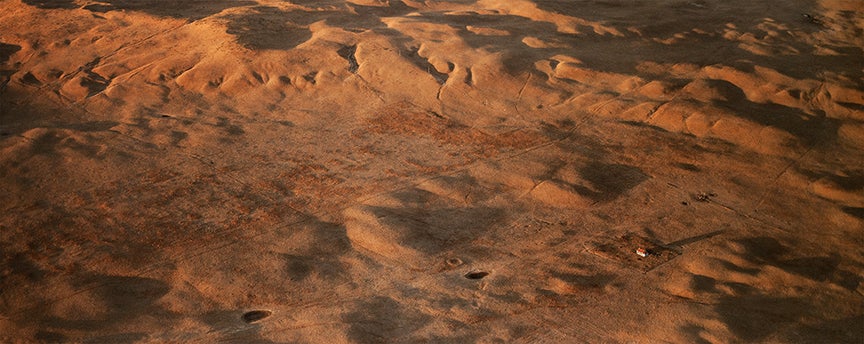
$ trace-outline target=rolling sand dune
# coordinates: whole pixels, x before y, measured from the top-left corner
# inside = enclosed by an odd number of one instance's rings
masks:
[[[680,0],[425,0],[189,0],[0,0],[0,342],[233,342],[242,343],[497,342],[861,343],[864,339],[864,6],[860,0],[726,1]]]

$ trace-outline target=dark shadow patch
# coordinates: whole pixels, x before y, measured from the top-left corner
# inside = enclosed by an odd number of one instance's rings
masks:
[[[88,91],[87,97],[91,97],[103,91],[107,88],[110,83],[110,80],[105,78],[98,74],[91,71],[83,71],[87,74],[80,80],[80,85],[86,88]]]
[[[864,76],[859,61],[863,50],[859,47],[831,47],[839,54],[833,55],[819,54],[811,45],[787,40],[781,44],[791,44],[798,54],[757,55],[739,47],[739,42],[716,35],[694,33],[699,32],[710,33],[727,24],[748,28],[765,16],[762,11],[746,10],[740,8],[754,8],[742,0],[699,7],[675,2],[653,6],[631,17],[621,15],[609,2],[585,2],[576,6],[569,2],[550,0],[535,0],[538,8],[574,18],[593,21],[621,32],[620,37],[597,32],[590,25],[578,25],[579,34],[559,32],[554,24],[511,15],[462,12],[458,14],[419,10],[397,0],[382,2],[380,6],[365,6],[340,1],[324,2],[297,0],[306,9],[285,11],[272,7],[260,6],[252,13],[228,16],[230,33],[237,35],[240,43],[254,49],[290,49],[310,39],[309,24],[323,20],[329,25],[351,32],[374,30],[393,39],[394,43],[405,44],[414,40],[396,30],[389,29],[380,18],[402,17],[408,20],[450,25],[465,42],[475,49],[481,49],[500,54],[507,74],[516,75],[526,72],[539,73],[534,66],[536,62],[551,59],[558,54],[566,54],[580,60],[585,67],[598,71],[627,74],[641,74],[637,66],[645,61],[664,61],[671,64],[691,64],[700,66],[729,65],[729,61],[751,61],[755,65],[775,67],[781,73],[799,79],[817,79],[826,71],[838,71],[849,80],[863,80]],[[232,7],[256,5],[251,1],[236,1],[104,0],[104,5],[93,10],[106,11],[110,9],[140,11],[156,15],[198,20]],[[793,22],[800,19],[800,8],[790,5],[779,5],[772,9],[778,15],[774,19],[807,31],[806,26],[797,25]],[[581,48],[576,50],[569,47],[549,48],[527,48],[522,41],[527,37],[536,37],[543,40]],[[46,1],[24,0],[27,4],[48,8],[76,8],[75,2],[70,0]],[[497,28],[509,32],[509,36],[486,36],[467,30],[468,26]],[[681,33],[681,29],[689,33],[684,42],[667,44],[658,42]],[[715,54],[692,54],[692,46],[697,43],[703,50],[719,52]],[[716,21],[706,21],[701,14],[710,9]],[[607,56],[628,57],[625,61]],[[647,6],[640,3],[632,3],[627,6]],[[630,32],[631,27],[637,29],[639,33]],[[783,125],[783,118],[775,123]],[[406,15],[421,12],[413,17]]]
[[[97,158],[102,148],[99,145],[83,143],[77,140],[69,139],[69,136],[57,130],[50,130],[33,137],[29,149],[31,155],[52,155],[57,154],[58,150],[63,149],[70,149],[75,150],[90,158]]]
[[[119,122],[109,121],[94,121],[90,122],[72,123],[60,125],[56,126],[62,129],[66,129],[85,132],[95,132],[106,131],[120,124]]]
[[[100,153],[103,149],[103,147],[97,144],[89,144],[85,143],[75,140],[69,140],[68,142],[64,142],[64,147],[72,150],[76,151],[86,157],[93,159],[100,159]]]
[[[705,87],[698,93],[702,94],[706,93],[710,94],[713,102],[720,102],[735,103],[747,100],[746,95],[742,89],[735,85],[725,80],[713,79],[705,79],[696,81],[688,85],[697,85],[700,87]],[[685,91],[688,89],[685,86]]]
[[[842,210],[844,212],[859,219],[860,219],[864,220],[864,208],[860,207],[843,207]]]
[[[33,154],[43,154],[48,155],[55,154],[57,148],[63,141],[65,137],[56,131],[50,131],[36,137],[32,140],[30,149]]]
[[[260,73],[253,71],[252,74],[253,78],[261,84],[264,84],[265,82],[264,78],[263,77]]]
[[[62,343],[69,342],[69,339],[64,335],[60,333],[43,330],[36,332],[36,333],[34,338],[38,341],[46,343]]]
[[[864,170],[858,169],[854,169],[838,171],[815,170],[801,169],[795,169],[800,173],[815,181],[833,189],[838,189],[852,193],[859,193],[864,192]],[[854,216],[856,207],[848,207],[843,210],[848,209],[853,212],[849,214]]]
[[[457,204],[451,199],[417,188],[411,188],[393,192],[389,195],[403,203],[396,207],[367,206],[363,208],[375,217],[377,222],[391,231],[400,245],[431,255],[438,254],[469,242],[486,233],[490,228],[503,221],[507,214],[502,209],[482,206],[474,207],[464,207],[462,203]],[[471,176],[463,177],[456,176],[437,178],[439,182],[449,184],[464,190],[476,191],[478,199],[485,197],[482,189]]]
[[[349,64],[348,71],[352,73],[356,73],[359,68],[359,64],[356,59],[355,55],[357,48],[355,44],[350,46],[345,46],[341,48],[337,51],[338,55],[347,60]]]
[[[346,234],[346,230],[342,224],[323,221],[317,219],[309,223],[310,230],[313,231],[313,235],[314,241],[311,250],[316,255],[325,255],[330,256],[330,259],[335,259],[335,255],[343,254],[353,250],[351,243]]]
[[[589,243],[586,247],[590,253],[606,258],[617,261],[628,267],[636,269],[644,272],[648,272],[680,255],[680,252],[660,243],[637,235],[632,233],[628,233],[623,235],[610,237]],[[639,247],[647,251],[647,255],[643,257],[635,253]]]
[[[99,154],[103,150],[103,146],[96,144],[87,143],[88,140],[83,140],[71,139],[68,134],[58,130],[49,130],[32,138],[30,149],[31,154],[37,154],[52,155],[63,149],[71,149],[77,151],[90,158],[99,158]],[[86,128],[81,131],[89,131],[90,125],[96,125],[97,129],[99,124],[91,124],[101,122],[93,122],[89,123],[84,123],[62,126],[58,126],[58,129],[69,129],[79,127]]]
[[[45,278],[46,272],[41,269],[24,253],[17,253],[8,258],[3,264],[8,272],[1,275],[0,286],[6,283],[7,279],[16,277],[21,278],[25,281],[32,283],[40,282]]]
[[[830,182],[843,190],[852,192],[864,190],[864,171],[860,170],[858,171],[844,171],[843,175],[837,174],[829,174],[827,177]]]
[[[21,50],[21,46],[17,45],[4,43],[0,42],[0,63],[4,63],[14,54]]]
[[[317,82],[316,78],[318,73],[317,71],[313,71],[309,73],[302,76],[304,80],[305,80],[310,83],[310,84],[315,85]]]
[[[563,53],[567,49],[528,49],[522,41],[527,37],[542,37],[546,40],[566,43],[573,41],[574,36],[557,33],[557,27],[551,23],[533,21],[527,18],[513,15],[484,15],[476,13],[445,14],[437,12],[427,12],[413,19],[436,24],[446,24],[457,30],[460,37],[471,47],[501,54],[505,72],[511,75],[518,75],[526,71],[533,71],[535,62],[551,57],[559,53]],[[479,34],[468,30],[468,26],[481,27],[492,27],[509,32],[509,36],[490,36]]]
[[[639,73],[636,65],[646,60],[693,64],[703,66],[728,64],[732,61],[752,61],[756,65],[776,67],[781,73],[799,79],[816,78],[825,71],[840,71],[851,80],[863,80],[860,64],[861,48],[856,47],[839,51],[838,55],[824,56],[805,43],[786,40],[782,44],[792,44],[799,54],[756,55],[740,47],[737,41],[724,39],[721,35],[691,34],[696,31],[713,32],[724,25],[733,24],[739,27],[749,27],[765,17],[761,11],[741,11],[747,4],[743,1],[734,1],[721,4],[708,4],[701,8],[683,2],[654,5],[642,11],[634,11],[634,16],[621,16],[620,12],[602,2],[584,2],[577,6],[565,1],[549,0],[533,1],[539,8],[568,16],[595,21],[616,29],[625,35],[614,37],[593,33],[594,29],[589,26],[577,27],[582,33],[575,35],[559,34],[554,27],[538,37],[548,40],[555,40],[582,47],[578,50],[565,52],[560,49],[521,49],[535,57],[526,57],[533,62],[553,57],[560,52],[577,58],[588,68],[601,71],[630,74]],[[793,5],[782,5],[772,9],[773,19],[787,23],[800,15],[800,8]],[[692,32],[682,42],[665,44],[658,41],[680,34],[682,30]],[[718,52],[717,54],[695,55],[690,52],[694,43],[705,49]],[[705,21],[702,12],[711,10],[716,21]],[[632,56],[624,62],[617,58],[611,59],[606,56]],[[498,48],[503,46],[501,40],[491,40]],[[640,34],[630,34],[628,28],[636,28]],[[647,6],[644,4],[630,2],[627,6]],[[807,65],[813,68],[801,69],[800,65]],[[521,48],[514,46],[505,49],[514,50]],[[523,25],[530,30],[532,23]],[[522,70],[528,67],[523,62]],[[513,39],[519,42],[521,37]]]
[[[285,12],[273,7],[259,6],[252,9],[250,13],[238,14],[233,14],[225,17],[228,21],[226,32],[237,37],[238,42],[246,48],[260,50],[289,50],[309,40],[313,36],[308,26],[316,21],[315,14],[302,11],[295,11]]]
[[[397,190],[391,193],[391,196],[404,203],[415,204],[425,204],[430,202],[434,202],[439,196],[429,191],[424,190],[420,189],[412,188],[411,189]]]
[[[410,340],[413,334],[427,325],[433,319],[428,315],[423,313],[416,309],[410,309],[391,298],[382,296],[376,296],[357,305],[354,311],[343,316],[343,322],[350,325],[347,331],[348,341],[359,343],[385,342],[408,342],[418,340]]]
[[[837,104],[851,110],[856,111],[864,111],[864,104],[860,104],[847,102],[837,102]]]
[[[771,265],[791,274],[804,277],[817,282],[829,282],[853,291],[861,281],[860,277],[849,278],[855,273],[838,269],[842,259],[835,253],[825,256],[790,258],[786,257],[791,253],[789,249],[774,238],[766,237],[753,237],[736,241],[746,250],[740,256],[754,263]]]
[[[814,116],[797,109],[774,103],[756,103],[746,99],[717,102],[722,106],[731,110],[734,115],[763,125],[779,129],[792,135],[806,145],[812,145],[818,142],[831,142],[836,139],[840,121],[823,115]]]
[[[73,9],[78,7],[74,0],[22,0],[22,2],[28,5],[43,9]]]
[[[78,289],[85,290],[96,299],[105,310],[97,317],[84,319],[77,314],[68,314],[64,317],[53,316],[43,320],[42,325],[50,328],[90,332],[98,332],[102,333],[119,325],[128,323],[144,316],[156,316],[171,320],[176,316],[157,304],[158,300],[170,290],[168,284],[162,281],[150,278],[103,275],[96,275],[89,277],[84,277],[78,283]]]
[[[787,342],[814,343],[860,343],[864,335],[864,315],[857,315],[855,316],[833,320],[827,320],[813,326],[805,328],[798,332],[793,336],[789,336]]]
[[[246,330],[231,334],[220,338],[219,342],[224,343],[232,343],[255,344],[280,344],[285,342],[274,342],[261,336],[257,331],[252,331]]]
[[[748,260],[760,263],[772,263],[778,261],[780,257],[786,254],[789,250],[786,246],[780,243],[777,239],[769,237],[752,237],[743,239],[736,241],[745,249],[744,257]]]
[[[693,172],[701,172],[701,169],[697,166],[692,164],[686,163],[675,163],[672,165],[680,169]]]
[[[583,167],[579,171],[581,177],[590,182],[594,189],[589,189],[582,187],[577,187],[577,192],[591,198],[596,201],[609,201],[619,197],[643,182],[649,179],[649,176],[640,169],[634,166],[619,164],[611,164],[596,162]]]
[[[144,333],[121,333],[119,334],[115,334],[100,336],[88,339],[82,342],[84,343],[89,344],[116,343],[133,343],[141,341],[148,337],[148,334]]]
[[[692,275],[690,283],[690,288],[698,292],[703,292],[714,293],[718,291],[716,287],[717,281],[713,278],[702,275]]]
[[[217,333],[222,335],[214,342],[228,343],[270,344],[274,342],[261,337],[260,331],[262,327],[257,325],[254,321],[251,323],[246,321],[245,317],[256,318],[265,314],[257,314],[253,312],[270,312],[265,310],[260,310],[243,313],[231,310],[215,310],[203,314],[200,318],[202,322],[208,325],[212,329],[207,333]]]
[[[733,292],[720,297],[713,302],[715,311],[732,334],[736,336],[736,341],[749,342],[777,341],[782,342],[855,342],[861,335],[861,316],[835,320],[829,320],[814,326],[813,320],[831,313],[819,302],[811,301],[809,297],[781,297],[759,293],[757,289],[747,284],[727,282],[721,284]],[[704,283],[711,293],[716,281],[707,277],[700,281],[694,278],[694,283]],[[769,250],[774,245],[768,245]]]
[[[406,51],[401,54],[407,58],[410,62],[420,69],[424,71],[435,79],[438,84],[442,85],[446,83],[449,78],[448,74],[439,72],[427,59],[419,54],[419,48],[415,47],[411,47]]]
[[[349,266],[341,261],[341,257],[353,248],[346,234],[345,227],[339,224],[321,221],[311,215],[308,220],[297,230],[312,239],[311,243],[297,247],[283,247],[291,252],[277,255],[282,261],[282,273],[280,279],[271,281],[271,277],[262,272],[257,278],[269,280],[264,285],[277,289],[283,288],[287,285],[293,287],[291,282],[300,283],[316,283],[320,281],[324,284],[331,285],[336,285],[349,282],[348,272]],[[286,277],[289,281],[285,281]]]
[[[319,0],[286,0],[286,1],[296,5],[298,5],[309,8],[320,9],[327,8],[333,6],[326,2]]]
[[[239,136],[244,134],[245,132],[241,127],[237,125],[231,124],[227,118],[221,117],[217,119],[216,127],[222,128],[228,135],[233,136]]]
[[[744,283],[734,282],[723,282],[722,285],[728,288],[732,291],[732,295],[753,295],[757,294],[758,290],[752,286]]]
[[[292,49],[312,38],[312,33],[307,26],[313,23],[312,19],[299,11],[284,12],[272,7],[262,7],[255,7],[253,13],[227,16],[228,21],[228,28],[226,32],[237,37],[237,41],[246,48],[262,50],[287,50]]]
[[[139,277],[115,276],[101,276],[96,278],[97,281],[104,284],[96,289],[98,294],[113,313],[124,314],[131,316],[139,315],[143,315],[144,311],[155,305],[155,302],[170,291],[170,288],[166,282],[155,279]]]
[[[290,279],[294,281],[304,281],[313,271],[313,267],[310,261],[310,258],[287,254],[281,255],[285,260],[285,271]]]
[[[829,280],[834,274],[838,267],[840,261],[839,256],[832,256],[830,257],[809,257],[792,259],[779,261],[775,263],[779,268],[790,273],[808,278],[815,281],[823,282]]]
[[[43,83],[34,76],[31,72],[29,72],[20,78],[20,82],[27,85],[34,86],[39,86]]]
[[[514,306],[526,306],[531,302],[525,299],[525,295],[518,292],[512,291],[505,292],[499,293],[492,292],[488,295],[499,301],[510,304]],[[470,301],[468,302],[464,301],[460,303],[463,305],[470,305]],[[454,305],[459,303],[453,302]]]
[[[402,0],[390,0],[382,3],[386,6],[366,6],[355,4],[347,4],[349,11],[354,13],[350,17],[340,16],[334,16],[327,18],[327,24],[333,26],[340,27],[348,31],[356,32],[375,29],[389,32],[393,32],[387,29],[387,25],[382,22],[380,18],[393,17],[400,17],[418,10],[407,5]]]
[[[84,8],[95,12],[104,13],[112,10],[133,11],[138,11],[153,15],[165,17],[182,18],[193,20],[201,19],[221,12],[227,9],[231,8],[255,5],[255,1],[237,0],[219,0],[215,1],[205,0],[188,0],[184,1],[162,0],[103,0],[101,4],[88,6]]]
[[[667,244],[669,246],[678,247],[687,245],[708,239],[726,232],[722,230],[719,230],[708,233],[687,238],[675,241]]]
[[[799,324],[801,319],[810,314],[813,306],[804,300],[795,298],[781,297],[775,297],[758,295],[750,296],[722,297],[714,308],[721,320],[736,337],[745,342],[759,342],[778,332],[788,332],[793,327],[801,329]]]
[[[172,141],[172,145],[177,146],[182,141],[188,138],[188,133],[180,131],[171,131],[170,136]]]
[[[625,120],[623,121],[619,121],[619,123],[634,127],[644,128],[654,130],[660,132],[667,132],[669,131],[661,127],[638,121]]]
[[[207,85],[212,88],[218,88],[224,81],[224,77],[218,77],[218,78],[208,81],[208,83]]]
[[[573,129],[568,126],[564,126],[557,123],[556,124],[546,123],[545,122],[541,124],[540,131],[545,137],[551,141],[561,141],[570,138],[574,136]]]
[[[611,274],[604,274],[582,275],[566,273],[552,272],[551,276],[569,284],[570,284],[585,288],[604,288],[615,280],[619,276]]]
[[[688,342],[698,344],[711,344],[712,342],[708,340],[703,337],[703,333],[707,332],[705,328],[701,326],[693,324],[679,326],[679,332],[683,332],[688,341]]]
[[[242,313],[238,311],[220,310],[206,312],[200,316],[200,320],[215,330],[227,328],[237,324],[237,319],[242,317]]]
[[[91,4],[87,5],[81,8],[89,11],[99,13],[104,13],[115,10],[129,10],[140,11],[151,14],[179,18],[199,19],[219,12],[227,8],[255,4],[251,2],[229,1],[208,1],[196,0],[181,2],[166,0],[137,1],[133,0],[103,0],[103,3]],[[23,0],[24,3],[38,8],[47,9],[74,9],[80,6],[73,0]]]
[[[380,223],[393,229],[399,236],[399,244],[432,255],[451,249],[455,245],[468,242],[484,233],[492,226],[502,220],[505,215],[502,209],[483,207],[469,208],[435,207],[428,208],[420,207],[393,208],[377,207],[369,207]]]
[[[100,13],[106,13],[115,9],[114,6],[106,4],[90,4],[85,6],[84,5],[83,9],[93,12]]]
[[[261,6],[253,8],[251,12],[240,15],[230,15],[225,18],[229,20],[227,32],[238,37],[238,41],[249,49],[289,50],[309,40],[312,34],[308,26],[316,22],[323,21],[328,25],[352,32],[360,32],[376,29],[390,32],[380,18],[404,15],[416,10],[399,1],[391,1],[385,6],[365,6],[353,4],[341,4],[345,7],[325,6],[314,6],[316,2],[299,4],[311,10],[298,10],[284,11],[275,7]],[[397,36],[404,37],[400,32]]]
[[[11,79],[11,76],[17,72],[18,71],[12,70],[0,70],[0,92],[1,94],[5,90],[7,85]],[[3,111],[8,107],[4,106],[0,106],[0,115],[1,115],[8,111],[8,110]]]
[[[726,260],[718,260],[720,265],[723,266],[724,269],[753,276],[757,275],[761,270],[757,268],[745,268],[733,263]]]
[[[336,27],[355,33],[377,28],[383,28],[387,26],[379,19],[385,17],[392,17],[401,16],[416,10],[406,5],[403,1],[397,0],[379,1],[380,6],[367,6],[345,1],[341,1],[337,4],[330,2],[315,0],[293,0],[289,2],[314,10],[308,12],[315,17],[315,21],[326,20],[327,24]]]
[[[475,177],[468,174],[458,174],[456,175],[442,175],[435,178],[436,181],[444,184],[448,188],[456,190],[463,190],[470,199],[475,202],[484,202],[499,195],[495,192],[482,186],[480,182]]]

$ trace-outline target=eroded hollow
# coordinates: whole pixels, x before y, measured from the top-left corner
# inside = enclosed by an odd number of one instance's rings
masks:
[[[463,262],[461,259],[457,258],[451,258],[446,260],[447,265],[452,266],[450,267],[455,267],[463,264]]]
[[[254,310],[244,313],[242,316],[242,320],[247,323],[253,323],[264,319],[272,315],[272,312],[267,310]]]
[[[489,275],[489,273],[484,271],[476,271],[474,272],[470,272],[464,275],[465,278],[475,280],[481,279]]]

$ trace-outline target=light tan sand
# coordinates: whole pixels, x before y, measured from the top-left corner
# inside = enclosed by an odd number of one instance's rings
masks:
[[[4,0],[0,10],[0,342],[366,343],[370,342],[499,343],[634,342],[638,343],[821,342],[861,343],[864,338],[864,4],[859,0],[784,1],[592,0],[361,0],[335,1]]]

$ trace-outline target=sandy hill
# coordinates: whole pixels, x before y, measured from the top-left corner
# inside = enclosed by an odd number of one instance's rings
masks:
[[[234,0],[0,0],[0,342],[234,342],[238,343],[501,342],[859,343],[864,340],[864,14],[861,0],[766,1],[592,0]]]

